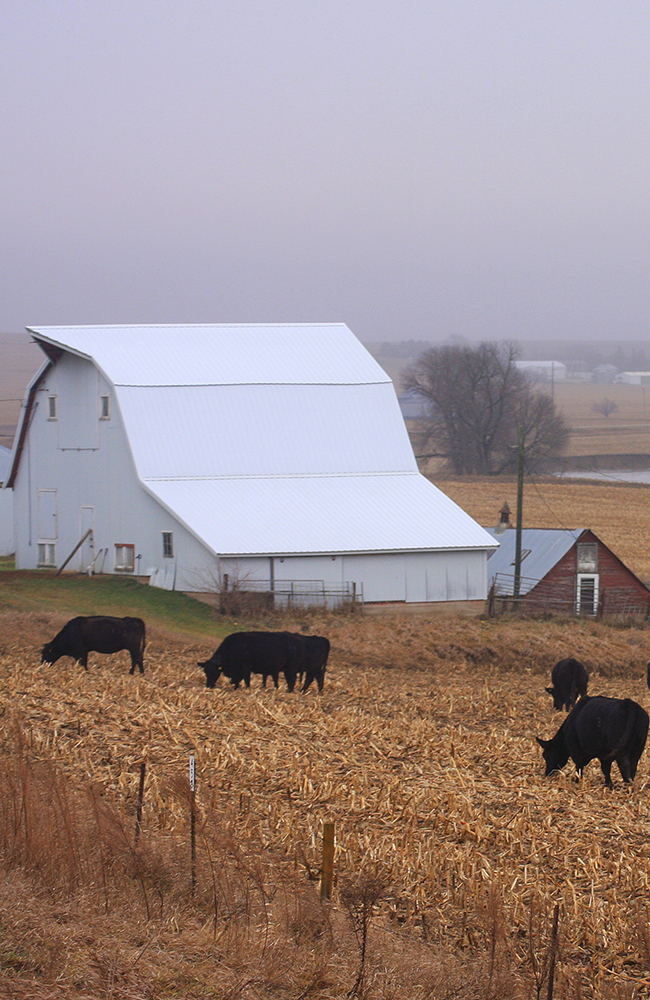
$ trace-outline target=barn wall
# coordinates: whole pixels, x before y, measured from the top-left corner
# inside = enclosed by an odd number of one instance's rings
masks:
[[[632,597],[638,601],[640,607],[648,607],[649,592],[637,577],[590,531],[585,531],[577,542],[597,543],[598,553],[599,604],[604,614],[617,612],[620,607],[619,597],[622,590]],[[533,607],[542,591],[554,594],[554,611],[563,610],[558,607],[558,595],[567,594],[565,612],[572,615],[575,611],[575,605],[577,574],[577,543],[559,561],[537,587],[532,589],[526,598],[526,603]]]
[[[116,544],[132,545],[141,557],[134,568],[144,577],[157,570],[173,582],[176,563],[189,561],[196,567],[209,559],[205,549],[182,525],[142,488],[135,470],[117,405],[110,387],[91,363],[65,355],[46,377],[36,395],[36,405],[15,482],[14,526],[17,569],[38,568],[38,543],[44,535],[56,545],[56,566],[60,566],[77,544],[88,526],[94,529],[94,549],[87,541],[66,567],[66,571],[83,571],[102,548],[108,552],[97,557],[96,569],[114,573]],[[162,531],[173,532],[174,558],[163,558]],[[109,419],[100,419],[99,396],[109,395]],[[57,395],[57,420],[48,419],[48,395]],[[48,496],[47,518],[52,527],[44,528],[44,505],[38,498]],[[72,437],[73,418],[93,425],[79,428]],[[70,387],[81,391],[68,407]],[[86,384],[80,375],[86,372]]]
[[[13,501],[14,497],[13,490],[9,489],[4,490],[0,488],[0,556],[6,556],[11,554],[15,551],[14,535],[13,512]]]
[[[357,584],[357,594],[363,594],[364,603],[413,603],[485,600],[487,592],[487,558],[485,552],[433,552],[429,553],[399,553],[290,557],[273,557],[273,577],[279,589],[283,581],[323,581],[326,586],[339,587],[349,583]],[[228,573],[230,583],[246,589],[246,581],[269,584],[271,571],[269,558],[252,559],[223,559],[212,571],[213,580]],[[183,589],[198,590],[195,585]]]

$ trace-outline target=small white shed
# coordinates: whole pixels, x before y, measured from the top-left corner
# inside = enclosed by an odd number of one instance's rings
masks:
[[[201,592],[228,581],[279,592],[290,584],[297,590],[350,588],[367,602],[483,602],[487,591],[487,554],[497,545],[490,535],[419,472],[391,380],[344,324],[297,324],[30,328],[47,359],[29,386],[13,450],[10,477],[16,496],[16,558],[18,568],[59,567],[67,560],[67,569],[145,576],[164,587]]]

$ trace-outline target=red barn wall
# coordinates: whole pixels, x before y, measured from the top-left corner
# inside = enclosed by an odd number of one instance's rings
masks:
[[[647,610],[650,595],[647,588],[641,582],[591,531],[585,531],[580,537],[578,541],[582,543],[597,543],[598,550],[599,604],[604,615],[621,613],[621,602],[637,605],[639,610]],[[563,606],[566,613],[571,614],[575,612],[577,565],[577,543],[565,554],[537,586],[532,589],[526,597],[526,603],[532,607],[538,604],[544,595],[549,595],[548,600],[555,605],[555,610],[560,610],[559,603]]]

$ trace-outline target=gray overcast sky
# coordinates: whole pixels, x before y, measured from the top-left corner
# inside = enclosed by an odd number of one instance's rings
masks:
[[[0,37],[3,155],[0,164],[5,255],[1,276],[0,330],[66,323],[345,321],[362,340],[481,338],[650,338],[650,4],[645,0],[465,0],[59,0],[7,4]]]

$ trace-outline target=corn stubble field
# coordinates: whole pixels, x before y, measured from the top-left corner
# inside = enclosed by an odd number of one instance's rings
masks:
[[[580,785],[573,784],[570,767],[546,780],[536,735],[551,737],[563,720],[545,690],[552,665],[565,654],[579,657],[590,670],[590,693],[632,698],[650,708],[645,676],[650,640],[648,625],[624,627],[589,621],[309,614],[252,621],[213,618],[206,627],[171,624],[157,590],[134,585],[131,609],[125,581],[111,606],[106,582],[82,580],[69,590],[53,581],[44,601],[29,590],[29,575],[0,573],[0,789],[0,996],[19,1000],[169,998],[369,998],[397,1000],[554,997],[632,998],[650,996],[650,753],[643,754],[634,786],[625,786],[614,768],[614,790],[606,791],[598,762],[590,764]],[[284,629],[328,635],[333,646],[323,693],[264,689],[256,676],[250,690],[235,690],[223,680],[210,692],[195,662],[211,653],[226,632],[238,627]],[[527,524],[590,526],[642,577],[647,577],[648,488],[540,481],[526,486]],[[88,673],[68,659],[41,667],[39,650],[74,613],[141,613],[149,625],[145,676],[128,676],[128,654],[90,655]],[[491,524],[505,498],[514,510],[514,481],[449,480],[439,485],[482,523]],[[320,903],[319,888],[323,825],[330,821],[336,828],[335,884],[331,903]],[[197,759],[196,856],[192,862],[189,755]],[[137,820],[141,764],[146,764],[142,814]]]
[[[576,787],[569,772],[547,780],[535,735],[552,736],[562,719],[544,690],[552,663],[567,653],[582,659],[591,671],[590,692],[631,697],[648,707],[644,665],[650,654],[650,632],[589,622],[315,616],[254,624],[330,635],[332,651],[324,693],[264,689],[256,676],[248,692],[220,683],[208,691],[196,663],[219,642],[179,640],[150,628],[145,677],[128,676],[128,655],[90,656],[88,673],[68,659],[40,667],[39,647],[66,621],[62,614],[31,613],[2,615],[2,737],[0,847],[4,861],[0,899],[0,995],[14,998],[333,997],[421,998],[547,996],[551,958],[555,957],[554,996],[628,997],[645,995],[650,984],[650,758],[642,757],[635,785],[606,791],[597,761]],[[322,828],[328,820],[336,827],[336,882],[331,904],[319,900]],[[192,891],[188,755],[197,761],[195,887]],[[140,835],[135,837],[139,780],[142,761],[146,767]],[[551,935],[555,905],[559,905],[557,945]]]

